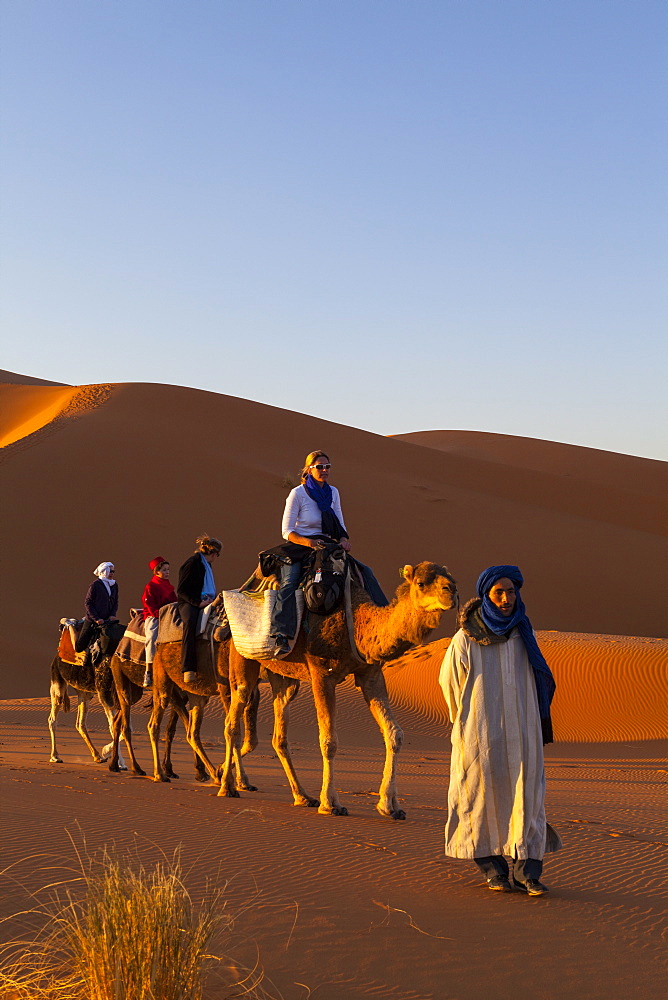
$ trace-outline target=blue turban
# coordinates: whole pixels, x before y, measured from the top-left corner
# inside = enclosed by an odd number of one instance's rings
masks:
[[[519,567],[511,565],[491,566],[483,572],[478,579],[476,587],[478,596],[482,599],[481,614],[484,622],[493,633],[501,635],[516,626],[524,643],[534,675],[538,699],[539,710],[544,733],[550,733],[550,738],[545,742],[551,742],[550,706],[556,686],[552,673],[539,647],[534,635],[533,628],[526,614],[526,610],[519,591],[523,584],[523,577]],[[516,604],[512,616],[505,616],[490,600],[489,591],[500,578],[510,579],[516,588]]]

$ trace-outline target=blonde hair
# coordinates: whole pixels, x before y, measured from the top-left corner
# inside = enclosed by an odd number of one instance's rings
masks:
[[[195,542],[197,547],[195,552],[200,552],[205,555],[209,555],[215,553],[219,555],[223,546],[221,541],[216,538],[203,534],[196,538]]]
[[[316,450],[308,454],[305,460],[305,463],[300,475],[301,482],[304,483],[310,471],[310,467],[316,462],[318,458],[324,458],[329,462],[330,460],[328,455],[324,451]]]

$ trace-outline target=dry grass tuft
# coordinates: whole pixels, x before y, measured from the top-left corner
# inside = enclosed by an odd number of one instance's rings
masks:
[[[225,996],[271,1000],[261,985],[263,977],[262,969],[244,970],[227,956],[211,953],[212,938],[231,930],[234,921],[226,912],[222,890],[210,891],[195,905],[184,883],[180,856],[158,863],[153,870],[115,858],[105,849],[97,859],[82,859],[83,900],[74,898],[69,888],[57,887],[46,905],[30,913],[42,915],[43,924],[31,940],[15,940],[0,946],[0,999],[5,1000],[204,1000],[206,979],[215,967],[217,980],[225,979]]]

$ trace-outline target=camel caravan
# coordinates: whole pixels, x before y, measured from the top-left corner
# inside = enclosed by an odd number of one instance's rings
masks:
[[[324,616],[305,610],[293,648],[279,660],[258,652],[249,656],[249,646],[267,646],[266,630],[261,631],[278,588],[276,577],[262,577],[259,570],[239,591],[220,592],[210,606],[205,625],[196,640],[197,671],[195,678],[184,682],[177,604],[170,604],[161,609],[158,639],[152,673],[153,705],[148,728],[153,753],[154,781],[167,781],[176,777],[169,756],[178,718],[183,722],[186,736],[194,752],[198,781],[210,778],[220,783],[219,795],[237,797],[242,790],[255,790],[245,772],[241,759],[257,745],[256,721],[260,681],[269,682],[274,715],[272,746],[285,771],[295,805],[318,807],[319,812],[346,816],[347,810],[339,801],[334,782],[334,760],[337,749],[335,722],[336,686],[352,675],[381,731],[385,745],[385,760],[377,808],[382,815],[398,819],[406,817],[397,800],[396,763],[404,735],[394,718],[382,671],[383,665],[424,641],[439,624],[442,614],[457,604],[456,582],[446,568],[430,561],[404,567],[394,599],[384,608],[373,603],[358,578],[347,572],[342,597]],[[139,616],[135,613],[117,640],[116,649],[75,651],[67,624],[62,629],[58,653],[51,666],[51,762],[61,762],[54,740],[58,710],[69,710],[68,685],[74,688],[79,698],[76,727],[97,763],[108,753],[110,771],[124,769],[118,743],[124,738],[133,774],[144,775],[133,750],[130,710],[142,697],[145,668],[144,647]],[[311,682],[316,709],[323,769],[319,799],[305,792],[295,771],[288,742],[288,705],[296,697],[302,680]],[[211,763],[200,737],[205,705],[217,693],[225,710],[225,760],[219,769]],[[112,743],[101,753],[94,748],[85,726],[86,710],[96,693],[109,722]],[[159,752],[161,726],[166,708],[171,710],[163,759]]]
[[[127,627],[117,622],[118,592],[113,564],[101,563],[86,598],[86,619],[62,619],[58,652],[51,665],[51,762],[62,762],[55,743],[58,711],[69,709],[68,684],[79,698],[76,726],[96,763],[108,757],[110,771],[126,769],[118,743],[123,738],[133,774],[144,775],[132,746],[131,709],[149,688],[153,701],[148,727],[153,757],[153,780],[165,783],[176,777],[171,764],[172,741],[179,718],[194,754],[197,779],[218,782],[220,796],[238,797],[240,792],[257,790],[246,774],[244,759],[257,745],[257,717],[261,683],[270,687],[274,719],[272,746],[284,769],[296,806],[317,807],[322,814],[348,815],[335,790],[334,762],[338,743],[335,724],[337,686],[352,675],[383,737],[386,755],[376,808],[381,815],[401,821],[406,816],[397,799],[396,764],[404,736],[392,713],[382,667],[425,640],[438,625],[444,612],[459,605],[455,580],[444,566],[430,561],[402,567],[402,582],[389,602],[370,569],[352,556],[337,489],[328,485],[329,460],[323,452],[311,452],[302,471],[302,483],[288,496],[283,521],[283,543],[260,554],[260,562],[248,581],[237,590],[216,591],[212,567],[223,546],[217,539],[200,535],[195,552],[180,568],[177,591],[169,584],[169,564],[159,556],[149,564],[154,574],[142,596],[143,609],[133,609]],[[320,797],[311,796],[301,785],[291,758],[288,735],[289,707],[304,680],[311,684],[316,709],[322,765]],[[218,694],[224,710],[225,759],[218,768],[210,761],[200,737],[205,705]],[[87,706],[95,693],[105,712],[113,741],[100,754],[93,745],[85,725]],[[163,757],[158,750],[165,709],[171,709]]]

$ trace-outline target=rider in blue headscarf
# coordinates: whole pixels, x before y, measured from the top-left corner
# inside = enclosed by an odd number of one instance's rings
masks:
[[[488,568],[480,574],[476,587],[478,596],[482,601],[480,612],[483,621],[489,630],[498,636],[507,635],[513,628],[517,628],[524,643],[533,672],[535,680],[544,744],[553,742],[552,726],[550,714],[550,707],[556,686],[552,673],[537,643],[532,625],[527,616],[525,607],[519,592],[524,581],[519,567],[512,565],[496,565]],[[504,578],[509,579],[516,589],[516,603],[511,616],[504,615],[490,599],[489,595],[496,582]]]

